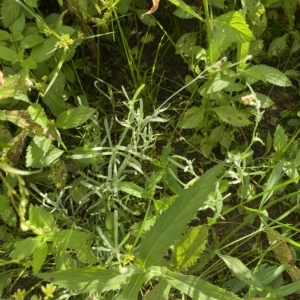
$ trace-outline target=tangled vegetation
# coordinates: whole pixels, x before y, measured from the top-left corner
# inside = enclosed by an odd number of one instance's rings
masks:
[[[152,299],[246,299],[298,299],[300,291],[300,204],[299,99],[300,9],[300,0],[155,0],[151,3],[145,0],[1,0],[0,33],[0,233],[0,299],[115,299],[119,300]]]

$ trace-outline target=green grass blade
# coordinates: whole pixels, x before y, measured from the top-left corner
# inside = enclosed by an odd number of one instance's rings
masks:
[[[198,277],[188,275],[184,275],[169,271],[169,270],[165,269],[164,272],[166,281],[175,288],[179,290],[183,293],[186,294],[193,299],[198,299],[221,300],[236,300],[240,299],[238,296],[217,286],[213,285],[206,281]]]
[[[215,184],[217,181],[217,177],[225,164],[219,164],[207,172],[193,185],[188,189],[183,191],[170,207],[165,211],[161,215],[152,228],[145,235],[140,247],[140,251],[138,257],[139,261],[143,264],[145,268],[155,265],[167,250],[170,245],[177,239],[178,239],[188,223],[194,216],[197,211],[204,203],[207,199],[208,195],[214,190]]]

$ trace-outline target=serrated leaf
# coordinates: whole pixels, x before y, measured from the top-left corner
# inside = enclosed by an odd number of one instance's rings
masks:
[[[193,48],[194,47],[196,42],[197,34],[196,32],[192,32],[182,35],[176,43],[176,54],[180,54],[184,56],[185,57],[192,57],[194,53]]]
[[[278,56],[286,47],[287,44],[286,43],[287,38],[289,35],[290,34],[286,34],[281,37],[275,38],[271,43],[268,50],[268,56],[270,57],[274,56]]]
[[[29,215],[29,219],[31,224],[37,228],[49,233],[53,231],[56,227],[55,222],[53,215],[41,207],[32,205],[30,206]]]
[[[31,104],[28,108],[28,111],[30,115],[32,120],[43,127],[44,128],[48,127],[47,126],[48,120],[45,112],[42,106],[38,103],[33,103],[35,104]]]
[[[224,89],[229,86],[229,85],[234,83],[236,77],[233,71],[229,70],[226,70],[222,72],[215,73],[210,80],[206,81],[198,90],[199,93],[203,96],[207,96],[208,94],[212,94],[220,91]]]
[[[288,136],[286,135],[284,130],[282,126],[278,125],[275,131],[274,136],[273,142],[273,146],[276,152],[279,152],[284,149],[288,142]]]
[[[198,226],[196,227],[189,228],[179,242],[177,242],[172,253],[172,257],[171,264],[177,269],[175,270],[180,270],[191,267],[199,258],[205,247],[207,241],[208,231],[208,226]]]
[[[172,286],[193,299],[201,299],[218,300],[222,299],[223,300],[242,300],[233,293],[225,290],[202,279],[201,278],[189,275],[185,275],[173,272],[167,270],[163,273],[165,273],[165,280]]]
[[[29,167],[34,167],[37,165],[39,165],[41,160],[48,154],[51,144],[51,140],[47,138],[38,136],[34,136],[34,137],[27,149],[26,162],[26,166]]]
[[[44,42],[45,40],[40,34],[34,33],[23,38],[20,43],[20,47],[24,49],[29,49]]]
[[[246,126],[250,124],[250,121],[248,120],[249,114],[242,112],[231,106],[219,106],[221,107],[212,108],[211,110],[215,111],[221,121],[231,124],[232,126],[241,127]]]
[[[48,246],[46,241],[40,241],[36,246],[34,252],[33,251],[32,268],[34,273],[35,271],[35,273],[39,271],[44,263],[45,262],[48,251]]]
[[[66,129],[73,128],[81,125],[85,122],[95,113],[95,109],[85,106],[80,106],[73,109],[66,111],[62,112],[57,118],[56,122],[56,126],[59,128]]]
[[[216,31],[215,29],[212,35],[211,45],[212,51],[212,61],[215,62],[234,41],[234,40],[230,38],[232,37],[225,34],[224,34],[223,30],[221,30],[217,29]]]
[[[143,199],[151,198],[151,195],[144,189],[136,184],[132,182],[120,182],[115,186],[122,191],[139,198],[145,198]]]
[[[36,157],[37,154],[35,152],[37,148],[39,148],[39,153],[41,149],[35,145],[33,148],[31,144],[30,144],[27,149],[26,156],[26,165],[29,166],[36,168],[42,168],[48,166],[59,158],[64,152],[64,151],[57,148],[52,145],[49,146],[49,150],[45,153],[44,154],[40,160],[37,160]]]
[[[17,3],[17,1],[5,0],[3,0],[1,10],[2,22],[5,27],[9,27],[18,17],[20,12],[21,7],[20,4]]]
[[[7,48],[8,47],[0,46],[0,58],[4,60],[6,60],[11,62],[16,61],[18,60],[18,56],[16,52]]]
[[[223,34],[228,37],[229,35],[232,40],[233,40],[237,42],[250,42],[250,41],[255,39],[254,36],[244,18],[239,12],[229,12],[229,13],[221,15],[221,16],[213,20],[214,27],[215,25],[218,30],[224,31],[223,32]]]
[[[188,128],[194,128],[200,125],[203,120],[204,116],[204,109],[201,105],[201,107],[192,107],[185,112],[183,117],[178,124],[178,127],[187,129]]]
[[[116,6],[118,14],[123,15],[125,15],[127,12],[130,6],[131,0],[121,0],[123,1],[119,1]]]
[[[291,86],[292,84],[288,77],[283,74],[282,72],[275,68],[269,66],[263,65],[256,65],[249,68],[248,71],[251,70],[258,70],[265,78],[268,82],[282,87]]]
[[[143,265],[145,269],[156,264],[174,241],[178,239],[188,223],[194,216],[197,211],[205,202],[209,194],[214,190],[218,175],[221,171],[223,167],[223,164],[219,164],[201,176],[201,178],[191,186],[180,194],[170,206],[167,210],[163,211],[157,221],[145,235],[140,245],[138,259]],[[202,194],[198,194],[200,190]]]
[[[2,41],[10,39],[11,36],[9,32],[2,30],[0,30],[0,41]]]
[[[35,238],[26,238],[21,241],[16,243],[15,249],[11,252],[10,257],[13,259],[17,260],[21,260],[28,257],[32,255],[38,243],[38,240]]]
[[[42,42],[44,43],[39,44],[32,48],[32,50],[30,54],[31,59],[32,58],[38,63],[42,62],[48,59],[55,54],[55,46],[58,41],[58,39],[54,36],[52,36],[49,38]]]

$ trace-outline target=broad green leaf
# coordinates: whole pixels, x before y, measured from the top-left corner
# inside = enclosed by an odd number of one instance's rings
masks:
[[[237,46],[237,61],[239,61],[238,68],[240,69],[244,67],[247,62],[245,59],[249,53],[250,43],[248,42],[244,42],[246,43],[238,43]],[[241,62],[242,61],[244,62]]]
[[[240,72],[243,77],[244,77],[247,82],[247,83],[251,84],[255,83],[260,80],[264,82],[266,82],[266,78],[262,72],[259,69],[251,67],[246,69],[241,69]]]
[[[190,267],[199,259],[200,255],[203,251],[207,242],[208,232],[208,226],[198,226],[196,227],[189,228],[179,242],[177,242],[173,251],[172,250],[172,254],[171,265],[175,266],[176,270],[180,270],[185,269]]]
[[[34,273],[39,272],[40,269],[44,263],[45,262],[48,251],[48,246],[46,241],[40,241],[36,246],[36,247],[33,253],[32,267]]]
[[[234,41],[231,37],[232,36],[224,34],[223,30],[217,29],[213,31],[211,43],[212,61],[209,63],[213,63],[217,61],[224,52]]]
[[[41,207],[32,205],[30,206],[29,215],[29,219],[31,224],[37,228],[42,230],[48,233],[54,233],[54,232],[57,228],[55,224],[55,220],[52,214],[47,211]]]
[[[38,2],[37,4],[38,0],[24,0],[25,3],[30,7],[31,7],[37,8],[38,6]]]
[[[15,41],[19,41],[19,40],[23,39],[23,35],[21,33],[23,32],[25,25],[25,16],[22,10],[18,17],[14,22],[9,28],[12,33],[13,37],[13,38]]]
[[[64,250],[65,249],[70,248],[74,249],[79,248],[85,243],[88,237],[88,234],[84,232],[73,229],[67,229],[65,230],[60,230],[59,232],[55,232],[52,241],[55,245],[57,247]]]
[[[98,260],[97,258],[92,251],[89,245],[87,244],[82,244],[84,245],[80,245],[80,247],[76,249],[76,253],[78,260],[86,264],[94,264],[98,262]]]
[[[11,227],[15,227],[16,225],[17,220],[16,215],[14,211],[10,205],[10,201],[8,197],[2,194],[0,194],[0,215],[2,219],[7,225]]]
[[[223,260],[237,278],[241,281],[245,283],[250,286],[251,285],[252,286],[259,291],[261,291],[264,289],[260,281],[253,272],[249,269],[238,259],[230,256],[218,254]]]
[[[182,35],[176,43],[176,54],[180,54],[184,56],[185,57],[192,57],[194,54],[193,48],[194,48],[196,42],[197,36],[197,32],[192,32]]]
[[[164,275],[166,281],[172,286],[193,299],[201,299],[218,300],[222,299],[223,300],[242,300],[238,296],[215,285],[213,285],[206,281],[200,278],[189,275],[184,275],[170,271],[165,268]]]
[[[168,283],[165,279],[161,279],[150,291],[147,295],[146,294],[145,300],[159,300],[157,299],[164,300],[168,300],[169,298],[169,294],[171,286]]]
[[[48,166],[59,158],[64,152],[64,151],[57,148],[52,145],[50,145],[49,149],[38,162],[36,159],[36,152],[37,148],[35,145],[34,147],[30,144],[27,149],[26,154],[26,165],[29,166],[36,168],[42,168]],[[41,154],[40,150],[38,150],[40,154],[38,155],[42,155]]]
[[[45,128],[47,127],[48,120],[45,112],[42,106],[38,103],[33,103],[35,104],[31,104],[28,108],[28,111],[33,121]]]
[[[63,92],[59,91],[55,88],[56,83],[60,79],[56,78],[56,80],[48,92],[43,98],[43,102],[48,106],[52,114],[57,117],[61,112],[66,110],[66,105],[65,101],[64,101],[61,96]]]
[[[35,46],[44,42],[45,40],[40,34],[34,33],[35,34],[31,34],[23,38],[20,43],[20,47],[25,49],[29,49],[34,47]]]
[[[222,124],[221,126],[215,127],[212,131],[209,136],[206,136],[201,139],[200,144],[200,150],[202,154],[206,157],[209,157],[213,148],[215,148],[224,136],[224,127]]]
[[[128,283],[124,286],[122,291],[118,297],[117,296],[116,300],[131,300],[140,298],[138,296],[139,292],[142,287],[144,283],[153,277],[154,276],[148,273],[149,274],[133,274],[130,279]]]
[[[55,46],[58,41],[58,39],[54,36],[52,36],[49,38],[42,42],[44,43],[39,44],[32,48],[32,50],[30,54],[31,59],[32,58],[38,63],[42,62],[48,59],[55,54]]]
[[[248,120],[249,114],[242,112],[231,106],[219,106],[221,107],[212,108],[211,110],[215,111],[221,121],[231,124],[233,126],[239,127],[246,126],[250,124],[250,121]]]
[[[205,111],[203,107],[202,106],[200,107],[192,107],[187,110],[184,114],[182,118],[178,124],[178,127],[183,128],[194,128],[198,126],[203,122],[204,114]]]
[[[151,198],[151,195],[144,189],[136,184],[132,182],[119,182],[116,187],[122,191],[139,198],[147,199]]]
[[[0,46],[0,58],[4,60],[6,60],[10,62],[17,61],[19,59],[17,53],[15,51],[11,50],[6,47],[2,46]]]
[[[224,0],[211,0],[212,5],[221,9],[224,9]]]
[[[287,38],[289,35],[290,34],[286,34],[281,37],[280,37],[273,39],[269,47],[268,52],[268,56],[272,57],[273,56],[277,56],[286,48],[287,44]]]
[[[81,125],[85,122],[95,113],[95,109],[88,107],[84,106],[80,106],[73,109],[62,112],[57,118],[56,122],[56,126],[59,128],[66,129],[73,128]]]
[[[229,13],[221,15],[221,16],[213,20],[214,27],[215,25],[218,30],[224,31],[223,32],[223,34],[228,37],[229,35],[232,40],[233,40],[237,42],[250,42],[250,41],[255,39],[254,36],[244,18],[239,12],[229,12]]]
[[[248,23],[252,25],[251,29],[252,29],[253,34],[257,37],[261,35],[263,33],[267,26],[267,21],[265,9],[264,5],[258,0],[258,1],[245,0],[244,3],[245,5],[244,10],[247,14],[247,17]]]
[[[7,0],[3,0],[1,7],[1,10],[2,22],[5,27],[8,27],[13,24],[13,23],[18,17],[20,12],[21,6],[15,1]]]
[[[192,7],[184,2],[185,1],[179,0],[169,0],[169,2],[170,2],[181,9],[188,14],[189,14],[194,17],[199,19],[199,20],[203,21],[203,18],[194,11],[193,7]]]
[[[180,237],[187,224],[195,215],[196,211],[206,202],[208,195],[213,191],[217,181],[217,177],[223,168],[223,164],[219,164],[201,176],[201,178],[190,187],[182,192],[179,196],[171,205],[165,212],[164,210],[151,229],[145,234],[140,246],[138,258],[143,265],[145,269],[156,264],[161,258],[171,244]]]
[[[209,94],[217,93],[218,92],[224,89],[235,82],[236,78],[236,76],[234,72],[230,70],[226,70],[222,72],[218,72],[214,74],[213,74],[212,78],[204,83],[198,90],[198,91],[201,95],[205,97]]]
[[[2,30],[0,30],[0,41],[2,41],[10,39],[10,35],[11,36],[9,32]]]
[[[128,283],[133,274],[143,274],[142,269],[134,267],[125,267],[113,269],[114,268],[108,269],[104,266],[97,266],[95,267],[91,267],[72,269],[49,273],[42,273],[34,274],[39,278],[41,278],[45,280],[59,285],[59,287],[74,291],[75,289],[78,294],[87,292],[90,293],[96,291],[102,292],[107,291],[120,289],[120,288]]]
[[[130,6],[131,2],[131,0],[121,0],[123,1],[119,1],[116,6],[118,14],[122,15],[122,16],[126,14]]]
[[[34,136],[27,149],[26,160],[26,166],[29,167],[34,167],[38,165],[40,165],[42,159],[46,156],[47,156],[51,146],[51,140],[47,138],[40,136]]]
[[[32,255],[36,247],[39,242],[36,238],[26,238],[21,241],[16,243],[15,249],[11,252],[10,257],[13,259],[17,260],[21,260],[28,257]]]
[[[287,144],[289,139],[284,130],[282,126],[278,125],[276,128],[274,135],[273,144],[273,146],[276,152],[280,152],[281,151],[285,148]]]
[[[20,61],[20,66],[22,66],[24,68],[32,69],[36,69],[37,67],[37,65],[35,61],[30,57],[28,57],[28,58],[24,60],[21,63]]]
[[[269,66],[263,65],[256,65],[249,68],[248,71],[251,70],[259,71],[264,76],[266,81],[275,85],[281,86],[282,87],[291,86],[292,84],[288,77],[283,74],[282,72],[275,68]]]
[[[194,80],[194,78],[192,76],[188,75],[186,75],[185,80],[185,85],[187,86],[186,89],[192,94],[198,89],[198,85],[199,86],[197,81],[194,81],[194,82],[190,84],[190,82]]]

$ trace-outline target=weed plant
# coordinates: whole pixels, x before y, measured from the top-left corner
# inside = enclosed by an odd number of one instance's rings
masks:
[[[0,0],[1,8],[0,33],[0,176],[2,183],[0,194],[0,299],[147,299],[297,299],[300,291],[299,250],[299,124],[297,106],[279,112],[280,123],[273,124],[266,121],[278,99],[271,90],[298,92],[296,84],[300,78],[296,62],[300,49],[299,33],[295,19],[299,12],[298,1],[277,0],[271,1],[208,1],[154,0],[151,10],[146,2],[138,0],[71,0],[42,4],[35,0]],[[176,72],[167,70],[171,52],[178,61],[186,66],[187,72]],[[121,78],[118,85],[114,69]],[[168,93],[167,97],[161,97],[164,88]],[[255,149],[263,149],[259,156]]]

